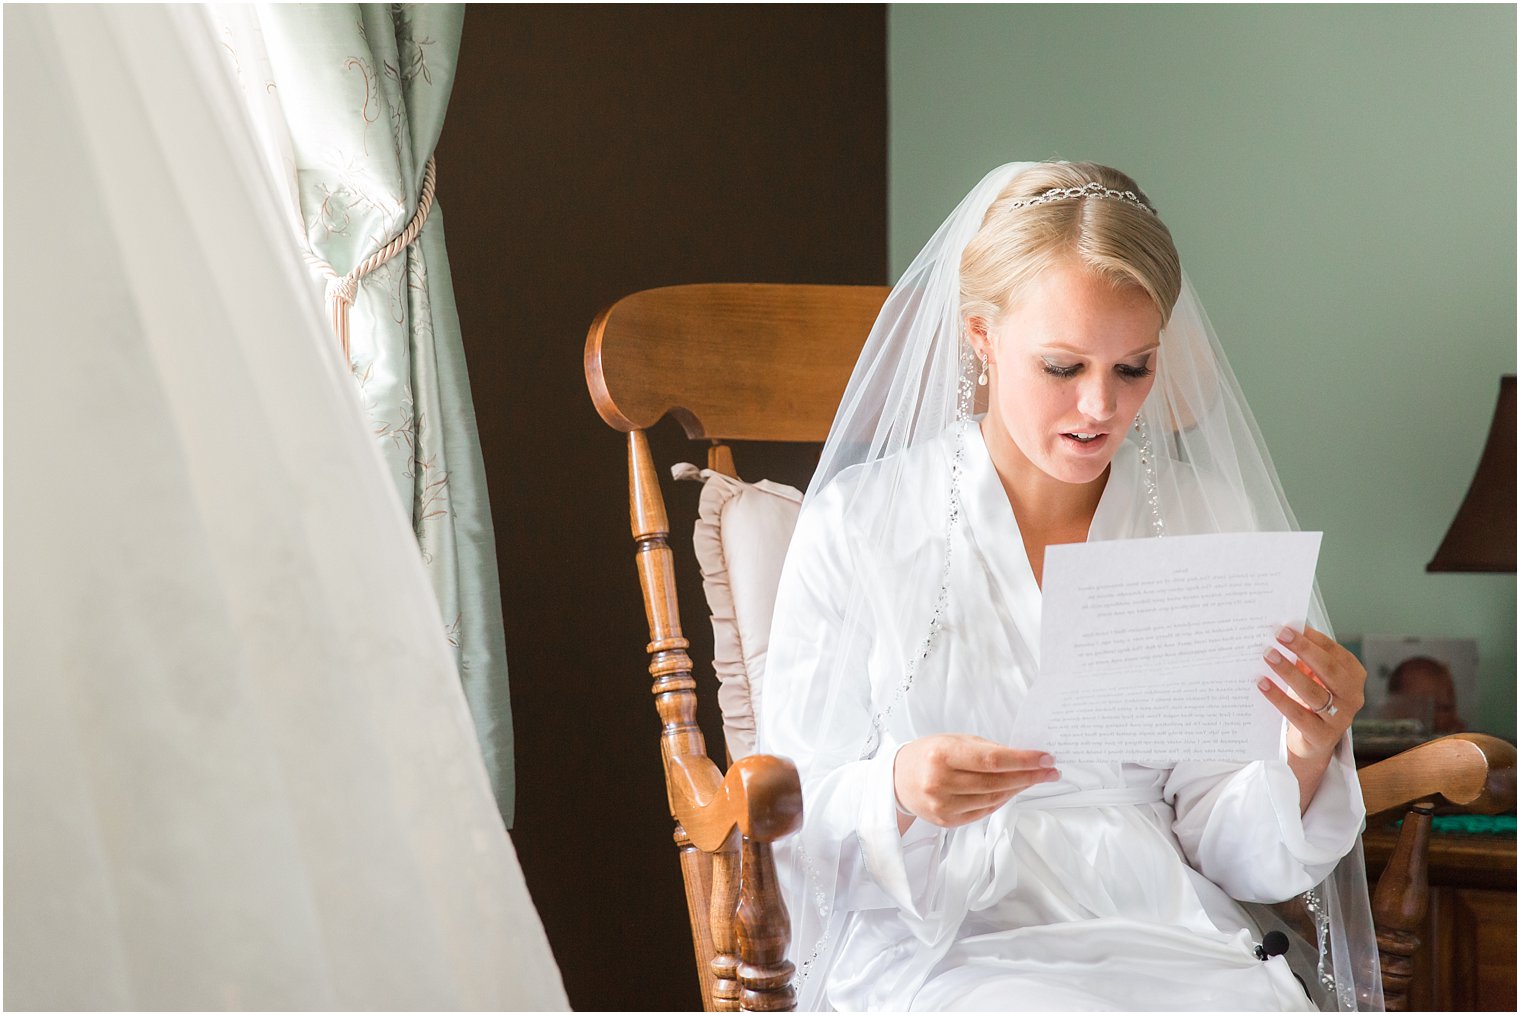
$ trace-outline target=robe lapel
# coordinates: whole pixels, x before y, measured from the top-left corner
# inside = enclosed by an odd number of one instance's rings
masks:
[[[973,420],[966,435],[961,489],[966,535],[986,569],[1036,667],[1039,663],[1042,596],[1032,573],[1015,516],[989,454],[979,426]]]

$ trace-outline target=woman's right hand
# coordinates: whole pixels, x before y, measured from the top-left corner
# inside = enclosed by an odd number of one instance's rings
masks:
[[[902,746],[896,755],[893,773],[894,789],[901,808],[938,826],[953,827],[973,822],[997,810],[1015,795],[1028,787],[1060,778],[1051,756],[1040,751],[1017,750],[977,736],[962,734],[939,734],[916,739]],[[905,831],[913,819],[900,815],[900,829]]]

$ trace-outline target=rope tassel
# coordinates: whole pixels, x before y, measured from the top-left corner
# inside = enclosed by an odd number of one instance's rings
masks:
[[[420,234],[433,207],[436,178],[435,155],[426,164],[416,212],[403,230],[376,252],[346,274],[340,276],[333,266],[307,248],[304,252],[305,259],[328,279],[326,293],[331,312],[332,324],[345,360],[349,360],[349,308],[355,303],[360,279],[371,273],[407,248]]]

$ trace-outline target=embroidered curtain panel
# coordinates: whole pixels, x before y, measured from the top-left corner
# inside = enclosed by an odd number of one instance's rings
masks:
[[[282,194],[296,246],[315,288],[332,299],[332,278],[346,276],[404,231],[416,216],[451,91],[463,23],[463,4],[294,4],[211,7],[223,56],[240,89],[268,169]],[[439,605],[499,808],[510,828],[514,806],[512,732],[495,545],[484,472],[444,240],[442,212],[433,204],[417,241],[357,281],[347,315],[348,359],[369,424],[401,501],[409,507],[413,529]]]
[[[300,265],[201,10],[183,6],[35,5],[5,11],[6,155],[5,448],[11,488],[6,521],[4,996],[10,1008],[45,1010],[528,1010],[566,1007],[559,975],[492,796],[437,604],[380,448],[363,423],[355,387]]]

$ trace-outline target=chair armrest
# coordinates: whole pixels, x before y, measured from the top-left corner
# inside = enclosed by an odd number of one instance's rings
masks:
[[[705,754],[671,757],[668,768],[673,813],[695,846],[707,853],[724,847],[736,827],[746,840],[771,843],[797,830],[802,821],[802,797],[798,773],[792,761],[771,755],[750,755],[735,762],[724,776]]]
[[[1369,828],[1397,814],[1413,801],[1437,795],[1468,810],[1480,813],[1494,813],[1514,809],[1516,796],[1516,746],[1489,735],[1465,733],[1442,737],[1361,769],[1359,775]]]
[[[1437,796],[1471,811],[1491,813],[1514,808],[1516,749],[1504,740],[1480,734],[1457,734],[1427,743],[1358,771],[1370,828],[1402,813],[1405,819],[1393,852],[1377,885],[1372,902],[1387,1011],[1406,1011],[1415,970],[1414,956],[1421,946],[1421,929],[1429,904],[1428,857],[1433,806],[1428,799]]]
[[[714,1010],[787,1011],[795,1010],[794,965],[786,959],[790,936],[789,918],[777,881],[771,843],[799,829],[802,818],[802,795],[796,766],[787,759],[766,755],[751,755],[734,762],[725,776],[705,754],[668,755],[666,768],[672,811],[692,846],[711,857],[711,893],[708,926],[715,955],[711,963],[712,999]]]

